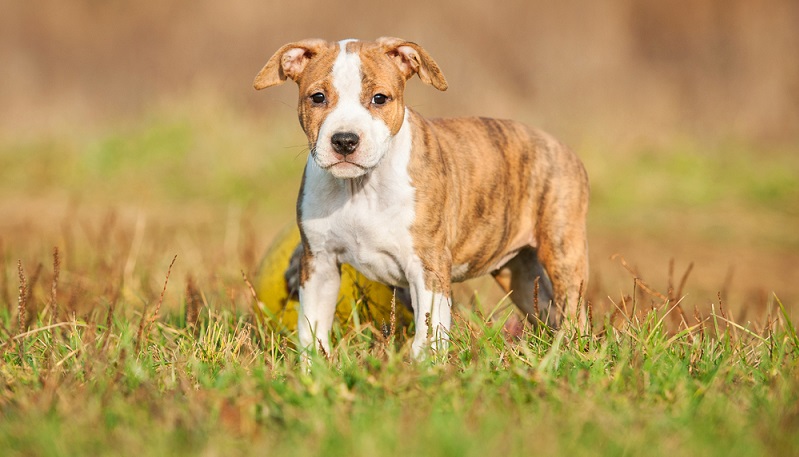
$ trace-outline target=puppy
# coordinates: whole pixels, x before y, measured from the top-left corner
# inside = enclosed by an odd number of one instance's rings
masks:
[[[400,39],[383,37],[373,42],[346,40],[335,43],[313,38],[284,45],[273,55],[255,78],[254,87],[261,90],[291,79],[299,86],[298,116],[310,149],[297,204],[297,219],[301,233],[298,334],[301,346],[309,348],[317,344],[330,352],[329,338],[340,282],[340,264],[348,263],[372,280],[409,289],[417,329],[412,344],[413,356],[420,358],[431,343],[434,350],[445,350],[451,319],[450,284],[491,273],[532,323],[540,320],[554,327],[566,322],[583,326],[585,319],[580,296],[588,275],[586,224],[589,189],[587,175],[579,157],[552,136],[513,121],[484,118],[426,119],[404,105],[405,83],[414,75],[442,92],[448,84],[437,64],[420,45]],[[536,278],[540,278],[540,299],[534,296]],[[542,303],[537,317],[536,303]]]

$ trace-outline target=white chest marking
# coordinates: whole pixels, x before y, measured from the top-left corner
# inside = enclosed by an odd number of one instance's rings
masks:
[[[415,192],[408,173],[411,147],[411,127],[407,117],[399,132],[387,141],[388,150],[378,165],[362,178],[348,179],[336,179],[309,158],[306,168],[306,174],[301,206],[302,226],[313,256],[334,256],[337,262],[350,264],[370,279],[396,286],[407,286],[409,271],[420,263],[414,252],[410,230],[414,217]]]

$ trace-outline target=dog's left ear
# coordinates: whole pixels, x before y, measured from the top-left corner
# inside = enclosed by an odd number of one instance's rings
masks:
[[[436,63],[428,53],[418,44],[397,38],[389,37],[381,37],[376,40],[384,49],[386,53],[394,62],[404,75],[406,80],[410,79],[414,74],[418,74],[420,79],[425,83],[433,85],[437,89],[443,91],[447,89],[448,85],[444,76]]]
[[[254,88],[259,90],[283,83],[288,78],[297,81],[311,59],[317,55],[322,49],[328,45],[326,41],[319,39],[308,39],[300,41],[286,44],[279,49],[268,61],[261,71],[259,72],[254,81]]]

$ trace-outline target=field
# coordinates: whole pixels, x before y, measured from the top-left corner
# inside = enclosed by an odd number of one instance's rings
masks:
[[[686,298],[683,290],[713,290],[713,280],[691,272],[682,286],[683,265],[667,276],[669,258],[661,258],[664,273],[654,279],[671,289],[637,281],[613,259],[596,259],[588,298],[593,304],[593,332],[587,337],[527,329],[512,338],[502,327],[512,311],[486,283],[460,286],[451,353],[435,363],[410,363],[405,329],[386,338],[369,325],[337,330],[337,346],[329,361],[317,360],[309,374],[298,369],[293,335],[276,334],[252,318],[250,292],[241,272],[251,279],[273,232],[291,221],[290,210],[304,153],[302,147],[270,150],[270,158],[256,153],[291,127],[276,127],[270,135],[221,108],[205,113],[189,106],[101,136],[63,137],[3,146],[3,215],[0,339],[2,388],[0,395],[0,444],[8,455],[124,455],[177,453],[303,455],[441,455],[528,454],[531,448],[543,454],[605,454],[790,455],[799,447],[799,399],[798,340],[790,319],[796,303],[775,295],[734,302],[719,302],[721,287],[700,299]],[[624,186],[603,186],[602,169],[586,154],[586,161],[595,171],[594,233],[613,230],[596,221],[603,219],[656,236],[664,230],[659,221],[636,221],[637,198],[673,211],[685,204],[654,185],[648,194],[630,195]],[[637,189],[658,181],[700,186],[707,176],[685,176],[678,163],[655,167],[642,158],[626,184]],[[772,180],[747,183],[755,188],[780,183],[762,191],[765,208],[795,197],[796,179],[775,166]],[[240,154],[237,160],[224,160],[215,151],[232,143]],[[732,245],[749,226],[725,229]],[[619,289],[604,290],[616,266]],[[720,173],[699,161],[693,173]],[[278,142],[302,144],[299,132]],[[749,165],[732,162],[724,166],[735,173]],[[728,190],[708,189],[710,202]],[[790,236],[776,224],[773,236]],[[780,215],[761,208],[763,217]],[[607,249],[601,240],[593,251]]]
[[[782,52],[797,36],[794,2],[771,0],[751,11],[749,2],[704,0],[691,10],[612,1],[604,9],[581,2],[512,2],[496,8],[468,1],[454,14],[426,1],[397,10],[388,31],[376,6],[357,18],[344,17],[332,6],[243,2],[237,7],[191,2],[142,2],[137,8],[83,1],[70,5],[50,0],[44,8],[19,1],[0,18],[0,56],[5,63],[0,108],[0,448],[3,455],[517,455],[799,455],[799,286],[799,149],[798,56]],[[294,87],[255,94],[249,83],[269,53],[288,40],[313,35],[344,39],[354,31],[365,38],[391,34],[415,39],[429,48],[447,74],[452,89],[440,95],[412,80],[408,100],[422,114],[513,117],[543,127],[571,145],[586,164],[592,187],[589,227],[591,275],[584,299],[592,307],[592,326],[584,336],[519,326],[514,310],[490,279],[457,285],[451,351],[438,359],[415,363],[408,358],[410,327],[385,334],[358,316],[334,331],[335,351],[315,356],[309,373],[299,368],[294,334],[277,332],[253,316],[250,287],[273,237],[290,223],[308,145],[296,122]],[[310,15],[339,17],[320,26]],[[527,59],[513,58],[516,48],[526,49]]]

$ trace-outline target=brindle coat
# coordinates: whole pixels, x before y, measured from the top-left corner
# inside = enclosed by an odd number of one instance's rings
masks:
[[[572,151],[547,134],[512,121],[483,118],[425,119],[413,112],[414,130],[414,150],[410,170],[413,181],[425,184],[417,188],[416,220],[412,228],[418,253],[427,267],[429,285],[449,291],[449,281],[458,282],[492,272],[504,290],[511,291],[511,299],[534,322],[534,280],[545,270],[551,280],[542,283],[541,318],[554,327],[561,322],[561,313],[545,309],[551,296],[567,316],[578,319],[578,299],[588,271],[585,221],[588,201],[588,179],[583,165]],[[451,265],[469,265],[465,271],[450,277]],[[510,275],[510,281],[502,281],[499,273],[504,268]]]

